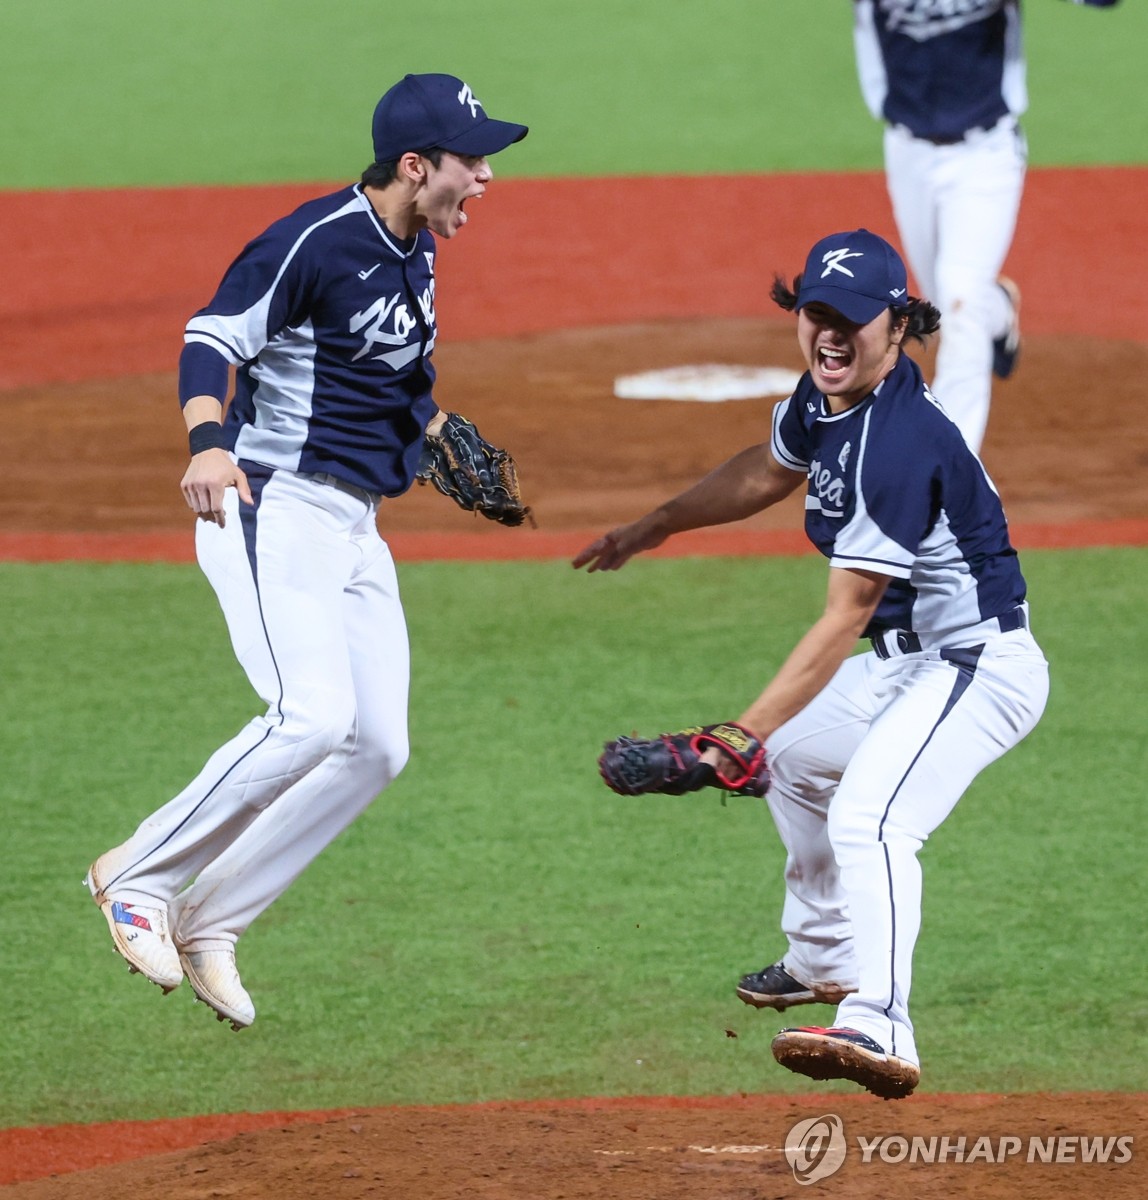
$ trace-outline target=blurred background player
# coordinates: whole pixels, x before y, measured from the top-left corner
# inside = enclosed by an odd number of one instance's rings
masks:
[[[941,311],[944,323],[931,387],[974,451],[979,452],[988,420],[993,376],[1006,380],[1016,367],[1019,350],[1020,291],[1014,281],[1000,274],[1014,234],[1025,178],[1027,148],[1018,120],[1028,103],[1020,0],[969,0],[961,4],[939,4],[934,0],[854,0],[854,40],[862,93],[871,113],[885,121],[884,156],[887,184],[903,248],[918,287]],[[1111,7],[1118,0],[1073,0],[1096,7]]]
[[[197,557],[220,602],[238,659],[267,708],[217,751],[184,791],[146,819],[129,839],[95,860],[86,881],[128,966],[168,992],[187,978],[196,996],[237,1029],[252,1024],[256,1010],[236,971],[235,943],[248,926],[401,771],[407,760],[408,638],[392,557],[376,526],[380,500],[407,492],[415,478],[426,435],[447,420],[433,399],[436,237],[453,238],[468,220],[467,203],[484,195],[493,175],[486,157],[526,137],[527,127],[490,119],[468,85],[449,74],[407,75],[380,99],[373,116],[374,159],[359,183],[303,205],[248,244],[228,269],[212,301],[189,320],[179,367],[179,387],[192,455],[181,488],[196,517]],[[223,417],[230,367],[236,368],[235,393]]]

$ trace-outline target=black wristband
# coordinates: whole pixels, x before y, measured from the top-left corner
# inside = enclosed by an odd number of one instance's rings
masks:
[[[217,421],[209,420],[197,425],[191,429],[188,436],[190,452],[193,456],[207,449],[224,447],[224,440],[222,427]]]

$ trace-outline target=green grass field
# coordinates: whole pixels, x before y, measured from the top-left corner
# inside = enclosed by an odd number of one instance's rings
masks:
[[[2,804],[8,819],[6,870],[0,885],[7,1032],[0,1053],[0,1125],[248,1110],[603,1094],[692,1094],[802,1090],[803,1082],[772,1064],[767,1045],[781,1018],[742,1007],[731,991],[737,976],[778,952],[781,852],[763,804],[718,796],[620,800],[599,782],[594,761],[602,739],[632,728],[650,731],[740,709],[819,608],[825,566],[809,559],[637,561],[619,575],[587,577],[562,564],[409,564],[401,573],[415,659],[411,765],[397,783],[249,931],[240,960],[261,1015],[252,1029],[233,1035],[183,989],[167,997],[124,969],[80,880],[91,857],[124,836],[258,706],[230,656],[214,598],[194,567],[3,566],[0,575],[8,605]],[[1099,550],[1026,555],[1038,634],[1053,665],[1053,699],[1036,733],[982,776],[923,852],[927,900],[913,996],[929,1090],[1143,1089],[1148,1048],[1148,939],[1140,912],[1145,754],[1137,695],[1148,645],[1140,597],[1148,551]],[[1094,1054],[1100,1041],[1121,1045],[1120,1056]],[[1120,988],[1109,986],[1118,952]]]
[[[369,116],[381,91],[407,71],[446,71],[466,77],[494,113],[532,125],[532,136],[497,162],[504,175],[699,173],[874,168],[880,165],[880,132],[861,102],[853,60],[850,7],[845,0],[732,0],[557,4],[552,0],[442,0],[409,13],[399,33],[395,14],[363,0],[338,0],[320,7],[306,0],[203,0],[191,7],[122,0],[107,5],[13,0],[0,10],[0,188],[25,188],[328,180],[356,176],[369,158]],[[1148,131],[1140,48],[1148,43],[1148,5],[1132,0],[1110,12],[1043,0],[1025,7],[1032,105],[1027,125],[1035,165],[1144,162]]]

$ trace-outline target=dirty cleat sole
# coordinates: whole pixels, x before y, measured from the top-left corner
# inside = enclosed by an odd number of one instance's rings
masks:
[[[743,976],[735,990],[738,997],[743,1003],[758,1008],[772,1008],[779,1011],[798,1005],[821,1003],[836,1005],[852,990],[834,984],[808,985],[797,980],[784,968],[784,962],[776,962],[757,972]]]
[[[845,1079],[858,1084],[874,1095],[887,1099],[901,1099],[910,1095],[920,1081],[920,1069],[914,1063],[886,1053],[872,1038],[850,1029],[810,1027],[781,1030],[773,1039],[771,1049],[777,1062],[788,1069],[816,1080]]]
[[[758,1008],[772,1008],[780,1012],[790,1007],[808,1004],[817,1004],[838,1005],[852,989],[832,987],[809,989],[802,988],[796,991],[780,993],[764,992],[756,988],[746,986],[744,979],[736,989],[736,994],[743,1003]]]
[[[781,1011],[794,1006],[817,1003],[818,999],[811,990],[800,990],[783,994],[773,993],[764,993],[740,984],[736,989],[736,994],[743,1003],[758,1008],[770,1008]]]

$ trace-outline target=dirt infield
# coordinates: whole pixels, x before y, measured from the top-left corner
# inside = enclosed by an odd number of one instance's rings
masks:
[[[219,1120],[106,1128],[101,1167],[0,1188],[12,1200],[269,1200],[368,1200],[550,1200],[772,1200],[804,1194],[887,1200],[975,1196],[984,1200],[1034,1200],[1057,1196],[1142,1198],[1148,1175],[1141,1161],[1148,1143],[1146,1096],[1028,1094],[1008,1096],[923,1096],[896,1103],[853,1095],[775,1096],[499,1104],[451,1108],[395,1108],[337,1115],[324,1121],[290,1121],[282,1114],[234,1120],[235,1134],[225,1137]],[[816,1179],[818,1154],[808,1142],[804,1161],[789,1158],[786,1138],[798,1123],[818,1119],[828,1149],[836,1132],[844,1158],[837,1170]],[[41,1165],[64,1147],[68,1131],[47,1131],[38,1148]],[[60,1153],[58,1170],[77,1166]],[[820,1169],[828,1172],[835,1160],[825,1154]]]
[[[457,557],[572,553],[591,532],[640,514],[743,446],[766,436],[773,399],[709,403],[620,400],[612,396],[615,375],[697,361],[799,367],[792,326],[772,319],[714,318],[642,323],[443,344],[436,352],[441,378],[439,403],[469,415],[489,438],[512,448],[520,464],[524,490],[538,517],[538,531],[507,530],[464,513],[431,489],[421,488],[383,506],[381,525],[401,561],[436,553]],[[186,459],[172,375],[156,375],[21,388],[5,393],[6,435],[0,447],[0,470],[8,484],[0,496],[0,554],[40,558],[61,532],[89,534],[89,548],[145,557],[191,558],[191,520],[177,489]],[[1026,339],[1023,369],[998,389],[983,454],[1022,546],[1071,541],[1148,541],[1148,428],[1143,404],[1130,400],[1148,374],[1148,344],[1046,335]],[[804,551],[800,496],[735,527],[671,543],[666,552],[688,549]]]
[[[812,237],[861,224],[894,236],[882,175],[865,173],[497,182],[465,236],[443,247],[439,264],[439,403],[470,415],[490,438],[513,448],[540,524],[537,532],[500,530],[469,517],[422,488],[385,507],[381,523],[401,560],[434,555],[500,557],[572,553],[583,535],[636,513],[766,430],[770,400],[718,404],[618,401],[611,394],[615,374],[700,361],[799,367],[791,327],[766,298],[772,272],[798,269]],[[176,488],[186,460],[172,374],[183,320],[209,296],[221,267],[263,224],[330,185],[0,194],[0,249],[10,277],[0,305],[6,335],[0,382],[7,420],[0,446],[0,555],[10,557],[112,556],[190,558],[190,522]],[[1023,284],[1026,343],[1020,373],[998,389],[983,455],[1023,545],[1087,543],[1108,522],[1107,539],[1144,542],[1148,505],[1146,375],[1148,296],[1126,264],[1127,248],[1148,238],[1148,167],[1031,171],[1008,268]],[[775,534],[741,541],[748,550],[802,548],[797,508],[791,505],[738,527],[666,548],[737,548],[725,535]],[[1073,219],[1098,193],[1106,196],[1105,222],[1092,228]],[[62,218],[80,210],[85,219],[67,240],[56,236]],[[1083,294],[1082,282],[1104,279],[1103,304]]]
[[[937,1096],[926,1093],[893,1105],[854,1095],[511,1104],[442,1109],[396,1108],[348,1114],[242,1114],[178,1121],[0,1131],[0,1194],[17,1199],[311,1200],[315,1197],[664,1200],[679,1196],[761,1200],[828,1190],[845,1197],[1143,1196],[1148,1190],[1148,1097],[1104,1095]],[[437,349],[440,405],[462,411],[517,455],[538,531],[505,530],[478,522],[427,488],[385,505],[380,522],[401,562],[429,556],[569,555],[591,534],[638,513],[767,431],[771,399],[706,405],[614,399],[616,374],[699,361],[798,367],[791,323],[762,312],[762,277],[827,227],[891,227],[877,180],[854,177],[847,202],[821,176],[732,189],[726,181],[686,181],[671,194],[634,180],[643,228],[628,230],[623,265],[646,272],[636,284],[600,255],[601,220],[627,211],[620,183],[522,184],[505,192],[518,203],[488,210],[495,232],[532,220],[534,250],[510,262],[497,299],[480,291],[498,264],[479,222],[456,260],[443,262],[447,290],[472,269],[481,280],[470,311],[452,300],[455,335]],[[185,315],[201,300],[203,262],[214,278],[241,222],[262,223],[269,192],[214,209],[203,194],[187,193],[151,203],[119,196],[131,237],[154,240],[147,277],[123,277],[109,309],[96,308],[96,277],[118,253],[110,214],[86,204],[90,245],[36,241],[27,228],[77,197],[0,200],[0,217],[19,217],[25,240],[8,258],[25,276],[19,311],[3,313],[18,349],[0,375],[7,430],[0,444],[0,557],[49,558],[95,556],[190,559],[192,522],[176,487],[186,462],[174,385],[171,310]],[[1110,244],[1079,245],[1052,267],[1042,248],[1066,247],[1073,202],[1064,176],[1037,176],[1029,190],[1012,267],[1026,286],[1026,341],[1017,378],[998,387],[984,453],[1021,546],[1148,542],[1147,300],[1118,262],[1122,246],[1143,244],[1144,206],[1128,197],[1145,172],[1115,173],[1108,183],[1122,218],[1107,223]],[[730,530],[678,539],[665,552],[799,552],[800,500]],[[800,1183],[782,1149],[794,1123],[828,1114],[841,1118],[848,1148],[843,1167],[814,1186]],[[684,266],[715,278],[713,314],[689,316],[697,292],[653,274],[693,208],[712,213],[726,240],[681,249]],[[790,218],[808,200],[810,226],[778,230],[768,259],[727,229],[767,188],[784,189]],[[1104,306],[1121,319],[1109,335],[1105,316],[1057,284],[1103,276],[1122,292]],[[65,249],[74,275],[73,306],[46,319],[50,280]],[[554,259],[544,269],[536,254],[558,228]],[[187,231],[207,210],[206,233],[196,242]],[[776,1066],[763,1063],[763,1087]]]

